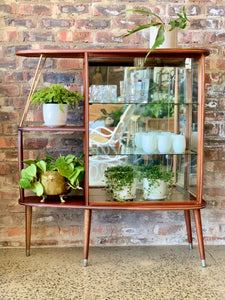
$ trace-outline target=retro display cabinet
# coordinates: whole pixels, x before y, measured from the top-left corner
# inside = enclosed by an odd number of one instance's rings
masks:
[[[25,132],[39,133],[44,132],[82,132],[85,157],[85,178],[83,194],[68,196],[67,201],[62,204],[57,198],[41,203],[39,197],[26,195],[25,191],[21,188],[19,203],[25,206],[26,236],[26,254],[30,256],[32,206],[57,208],[84,209],[84,265],[87,265],[88,257],[92,210],[126,210],[149,211],[153,210],[168,211],[180,210],[184,211],[189,247],[192,248],[191,210],[193,212],[202,266],[205,266],[205,257],[200,210],[205,207],[206,203],[203,199],[203,158],[204,136],[204,110],[205,58],[210,52],[203,49],[166,49],[154,50],[145,61],[148,49],[118,49],[48,50],[28,50],[16,51],[19,56],[39,58],[39,60],[31,89],[18,131],[18,149],[19,173],[23,167],[23,159],[24,147],[23,136]],[[50,58],[83,59],[83,72],[82,70],[84,98],[83,112],[84,120],[83,126],[48,127],[42,126],[23,126],[27,114],[31,97],[37,86],[46,61]],[[134,176],[134,188],[126,195],[115,194],[112,187],[107,190],[108,181],[105,170],[121,169],[127,166],[131,168]],[[168,195],[168,186],[164,187],[165,193],[158,189],[161,183],[157,183],[157,189],[156,194],[147,194],[153,190],[146,182],[143,175],[149,167],[159,167],[161,173],[171,175]]]

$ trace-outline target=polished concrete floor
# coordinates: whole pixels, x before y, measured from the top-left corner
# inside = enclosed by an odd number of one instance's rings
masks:
[[[146,299],[151,300],[172,299],[176,300],[187,299],[221,300],[225,299],[225,246],[206,246],[206,267],[202,268],[197,246],[190,250],[185,246],[150,246],[146,247],[106,247],[90,248],[89,259],[89,264],[85,269],[83,265],[82,248],[31,248],[31,257],[26,257],[24,249],[0,249],[0,300],[49,300],[74,300],[78,299],[85,300],[120,300],[124,299],[139,300]]]

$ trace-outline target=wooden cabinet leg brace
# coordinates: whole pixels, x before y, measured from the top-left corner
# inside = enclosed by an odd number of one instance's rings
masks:
[[[185,210],[184,212],[186,225],[187,235],[188,237],[189,247],[190,251],[193,247],[192,240],[192,234],[191,223],[190,210]]]
[[[31,236],[31,231],[32,215],[32,206],[25,206],[25,221],[26,237],[26,256],[30,256],[30,252]]]
[[[202,226],[201,220],[201,216],[200,209],[195,209],[197,210],[193,210],[194,217],[196,229],[197,238],[198,240],[198,244],[200,255],[201,260],[202,262],[202,266],[204,267],[206,266],[205,259],[205,255],[203,239]]]
[[[88,260],[89,246],[90,235],[91,223],[91,218],[92,210],[86,209],[84,211],[84,265],[86,268]]]

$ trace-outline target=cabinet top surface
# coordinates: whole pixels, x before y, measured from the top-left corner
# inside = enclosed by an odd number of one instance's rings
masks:
[[[113,56],[122,57],[131,56],[135,57],[136,56],[144,56],[148,53],[149,49],[123,49],[118,48],[114,49],[44,49],[24,50],[20,50],[15,53],[19,56],[32,57],[38,57],[40,56],[56,58],[84,58],[86,53],[89,57],[99,57],[104,56],[108,57]],[[157,56],[161,57],[171,55],[169,56],[194,57],[198,57],[202,55],[208,56],[210,52],[206,49],[186,48],[168,48],[166,49],[158,49],[151,52],[150,56]]]

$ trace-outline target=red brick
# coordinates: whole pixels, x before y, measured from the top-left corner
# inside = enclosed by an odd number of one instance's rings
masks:
[[[33,9],[32,5],[28,4],[21,4],[23,5],[19,5],[18,12],[19,14],[24,15],[31,15],[32,13],[32,9]]]
[[[101,20],[103,19],[97,20],[84,19],[80,19],[78,20],[77,21],[77,28],[80,29],[101,29],[110,28],[110,24],[111,24],[110,20]]]
[[[14,123],[15,124],[3,124],[3,130],[5,135],[13,135],[17,134],[18,130],[18,125]]]
[[[17,138],[15,137],[0,137],[0,148],[16,148],[17,146]]]
[[[206,172],[210,172],[225,173],[225,161],[220,161],[208,162],[206,161],[204,165],[204,168]]]
[[[24,144],[26,148],[29,148],[33,149],[31,148],[37,149],[46,147],[48,143],[48,139],[46,138],[28,138],[27,140],[26,138]]]
[[[225,195],[225,189],[223,188],[211,187],[209,188],[204,188],[204,191],[208,196],[213,197],[224,197]]]
[[[212,148],[214,149],[207,147],[205,147],[204,154],[204,159],[207,160],[218,160],[219,156],[220,151],[221,153],[221,148]]]
[[[92,42],[93,38],[92,39],[92,34],[89,32],[60,32],[59,35],[59,40],[62,42],[73,42],[73,41],[77,42],[88,43]]]
[[[89,5],[87,4],[80,4],[78,5],[61,5],[60,7],[60,11],[63,13],[71,15],[72,14],[85,14],[89,13]]]
[[[62,27],[67,28],[69,28],[73,26],[75,22],[74,23],[74,19],[42,19],[40,23],[41,25],[41,27],[48,28],[53,28],[57,27],[62,28]]]
[[[17,173],[18,168],[16,163],[16,165],[11,163],[6,163],[8,164],[2,163],[0,163],[0,175],[4,175],[15,174],[16,171]]]
[[[7,41],[14,41],[18,40],[19,36],[19,32],[17,31],[1,31],[0,34],[0,41],[6,42]]]
[[[24,72],[9,72],[11,73],[6,73],[5,76],[5,82],[22,82],[24,80],[23,73]]]
[[[8,235],[9,237],[16,236],[24,236],[24,231],[23,227],[16,227],[14,228],[9,228],[8,231]]]
[[[130,39],[130,37],[123,39],[119,37],[119,34],[114,34],[110,32],[100,31],[101,32],[96,32],[96,42],[101,43],[125,43],[129,41]],[[136,33],[133,37],[132,35],[133,40],[135,40],[137,39],[137,35]]]
[[[50,42],[54,42],[55,40],[55,39],[54,35],[52,31],[45,32],[39,31],[35,32],[29,31],[24,31],[23,34],[23,41],[26,42],[44,42],[42,41]]]
[[[223,79],[223,77],[221,76],[223,76],[222,72],[215,72],[210,73],[206,73],[205,77],[206,83],[210,83],[213,84],[211,83],[217,84],[221,84]]]
[[[10,113],[2,111],[0,113],[0,121],[12,121],[17,122],[19,119],[19,113],[17,112],[8,112]]]
[[[40,111],[30,111],[32,110],[28,111],[26,118],[26,121],[33,122],[43,122],[43,115],[42,110]]]
[[[19,96],[19,89],[18,85],[6,85],[0,84],[0,94],[6,96]]]
[[[98,16],[102,15],[107,16],[117,16],[123,13],[126,8],[126,6],[124,5],[102,5],[96,4],[98,5],[94,5],[94,10],[93,12],[94,16]]]

